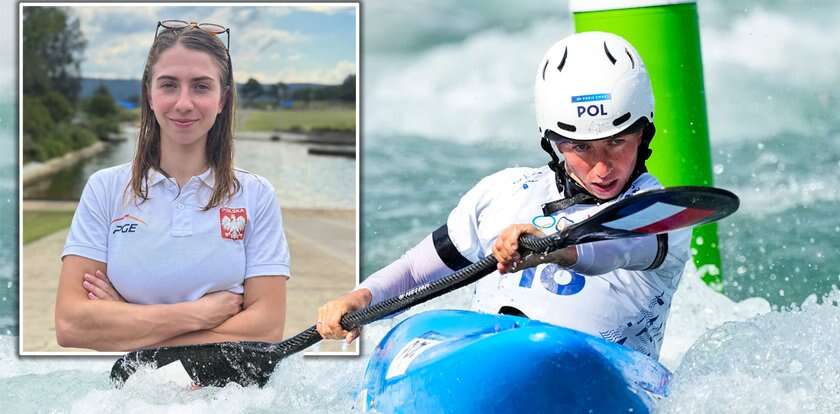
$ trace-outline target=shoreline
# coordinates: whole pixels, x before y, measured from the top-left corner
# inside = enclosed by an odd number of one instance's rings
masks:
[[[34,161],[23,165],[20,170],[21,181],[22,185],[28,185],[59,173],[63,170],[72,166],[85,159],[90,158],[100,153],[106,149],[109,144],[103,141],[97,141],[97,142],[85,148],[67,153],[60,157],[54,158],[44,162],[40,162]]]

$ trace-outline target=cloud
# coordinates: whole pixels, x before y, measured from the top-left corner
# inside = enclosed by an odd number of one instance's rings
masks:
[[[155,30],[157,21],[161,19],[163,7],[157,6],[107,6],[98,3],[96,7],[86,6],[73,6],[64,8],[79,18],[82,32],[89,41],[103,37],[108,37],[125,33],[147,32],[151,38]]]
[[[286,46],[304,44],[309,40],[309,37],[301,33],[295,32],[291,32],[263,27],[250,28],[242,34],[240,40],[233,40],[231,47],[231,51],[234,61],[239,67],[248,66],[263,65],[269,62],[279,63],[278,58],[291,54],[285,48]]]
[[[332,67],[319,69],[281,68],[274,70],[265,70],[257,69],[236,71],[235,76],[236,82],[243,83],[251,78],[257,79],[260,83],[267,84],[271,84],[280,81],[287,83],[309,83],[332,84],[339,84],[349,75],[356,73],[356,65],[352,62],[344,60],[337,63]]]
[[[274,45],[284,45],[305,43],[308,39],[307,35],[297,32],[290,32],[267,27],[254,27],[242,31],[241,36],[242,41],[237,41],[238,44],[247,45],[248,49],[261,52]]]
[[[246,81],[250,76],[266,83],[283,82],[309,82],[335,84],[340,83],[349,74],[356,72],[356,64],[347,60],[339,61],[348,51],[340,51],[332,59],[324,56],[324,50],[333,50],[329,40],[320,35],[323,27],[311,13],[334,14],[345,12],[355,13],[355,7],[341,6],[290,6],[286,5],[232,6],[133,6],[122,6],[99,4],[95,7],[77,6],[66,7],[79,18],[84,35],[88,42],[81,68],[83,77],[137,79],[141,76],[147,53],[152,41],[157,20],[175,18],[220,24],[231,28],[231,52],[237,81]]]
[[[343,5],[334,6],[324,5],[319,6],[306,6],[302,7],[302,11],[303,10],[316,13],[321,13],[331,15],[340,13],[345,12],[355,12],[355,6]]]
[[[82,76],[87,77],[127,78],[140,79],[152,38],[146,33],[136,33],[127,35],[121,35],[107,40],[93,48],[88,48],[86,52],[86,59],[82,64]]]

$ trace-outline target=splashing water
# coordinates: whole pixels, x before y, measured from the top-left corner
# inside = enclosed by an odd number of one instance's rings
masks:
[[[751,299],[736,303],[702,285],[695,271],[689,267],[675,296],[662,351],[662,363],[676,371],[671,395],[659,408],[664,412],[704,412],[727,411],[734,406],[778,412],[792,406],[816,412],[835,412],[840,403],[840,397],[831,393],[840,383],[840,363],[834,356],[840,349],[835,338],[840,330],[840,290],[820,304],[812,297],[800,309],[770,312],[770,305],[764,299]],[[159,383],[153,376],[140,373],[121,390],[112,389],[107,378],[113,358],[16,358],[16,337],[0,337],[0,388],[5,391],[4,405],[15,411],[35,410],[61,412],[112,412],[137,413],[144,412],[201,413],[212,408],[234,413],[273,412],[280,408],[289,413],[328,412],[351,412],[357,410],[357,398],[368,357],[381,338],[399,321],[413,314],[437,308],[468,308],[472,289],[466,288],[451,293],[390,319],[374,323],[364,329],[362,356],[357,358],[291,356],[279,364],[270,382],[262,389],[232,384],[224,388],[209,388],[193,391]],[[42,394],[45,390],[55,397],[45,401],[35,401],[32,396]],[[816,401],[812,395],[825,396]]]

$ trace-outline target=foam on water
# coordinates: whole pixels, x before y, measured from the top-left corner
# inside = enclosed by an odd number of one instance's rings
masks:
[[[771,312],[767,301],[755,298],[736,303],[704,286],[690,267],[675,296],[662,351],[662,363],[676,371],[671,396],[660,408],[665,412],[706,412],[729,411],[732,407],[779,412],[792,407],[817,412],[835,412],[840,403],[836,388],[840,383],[840,361],[834,357],[840,348],[837,336],[840,331],[840,290],[819,305],[813,296],[800,309]],[[367,357],[384,334],[400,320],[422,311],[439,308],[468,308],[471,289],[457,291],[390,319],[369,326],[364,330],[362,358],[350,358],[293,356],[282,362],[266,388],[230,386],[191,391],[178,387],[159,384],[153,377],[140,374],[121,390],[113,390],[106,380],[113,358],[16,358],[16,337],[0,337],[0,388],[11,397],[3,399],[14,412],[36,407],[41,411],[93,413],[100,412],[139,413],[143,412],[200,413],[211,409],[234,413],[255,412],[273,412],[280,408],[287,412],[349,412],[355,410]],[[36,403],[31,397],[46,392],[56,397]]]
[[[382,2],[373,1],[365,14],[369,21],[386,21],[383,25],[371,25],[366,31],[365,41],[376,46],[366,49],[364,93],[366,102],[364,127],[368,136],[413,135],[464,142],[477,142],[501,139],[512,141],[535,137],[536,131],[533,110],[533,80],[540,57],[552,43],[574,31],[563,1],[546,7],[536,2],[526,2],[506,21],[495,10],[509,10],[488,5],[470,19],[457,4],[415,3],[412,13],[398,13]],[[832,46],[840,31],[833,22],[840,14],[836,3],[823,2],[810,13],[808,8],[778,4],[764,8],[742,0],[738,2],[702,2],[698,5],[710,134],[713,143],[748,139],[757,140],[781,131],[820,135],[833,129],[838,98],[830,86],[840,81],[840,50]]]
[[[840,361],[837,357],[840,347],[840,291],[834,290],[819,305],[814,295],[799,308],[790,311],[766,313],[743,322],[728,322],[716,329],[705,333],[685,355],[675,374],[671,397],[661,407],[663,412],[791,412],[840,413]]]
[[[17,358],[17,337],[0,336],[0,393],[4,407],[10,412],[105,413],[117,412],[126,413],[205,413],[211,410],[234,413],[274,413],[279,409],[291,413],[332,412],[349,412],[354,410],[367,358],[304,357],[300,354],[293,355],[280,363],[268,384],[261,389],[254,386],[244,388],[235,384],[220,388],[209,388],[193,391],[171,384],[163,384],[154,375],[141,371],[129,380],[122,390],[113,389],[108,382],[108,374],[115,357],[47,357]],[[445,296],[390,319],[373,324],[364,330],[362,354],[369,355],[380,339],[399,321],[415,313],[439,307],[467,307],[470,291],[462,290]],[[45,392],[55,397],[45,400],[31,397]]]
[[[568,21],[554,18],[541,20],[522,31],[513,33],[491,29],[456,44],[445,44],[413,56],[409,59],[399,56],[372,59],[364,90],[367,102],[375,102],[375,108],[365,108],[365,128],[376,136],[409,135],[470,142],[504,139],[510,141],[517,139],[536,138],[537,130],[533,113],[532,88],[537,63],[547,47],[571,31]]]

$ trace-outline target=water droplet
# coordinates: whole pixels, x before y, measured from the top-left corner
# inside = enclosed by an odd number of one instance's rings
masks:
[[[702,236],[698,236],[695,240],[695,241],[698,246],[703,245],[704,240],[703,240]]]
[[[737,271],[738,274],[741,275],[745,274],[747,270],[746,267],[742,266],[739,266],[736,271]]]
[[[724,166],[721,164],[715,164],[714,167],[714,173],[717,175],[719,175],[723,173],[724,171]]]

